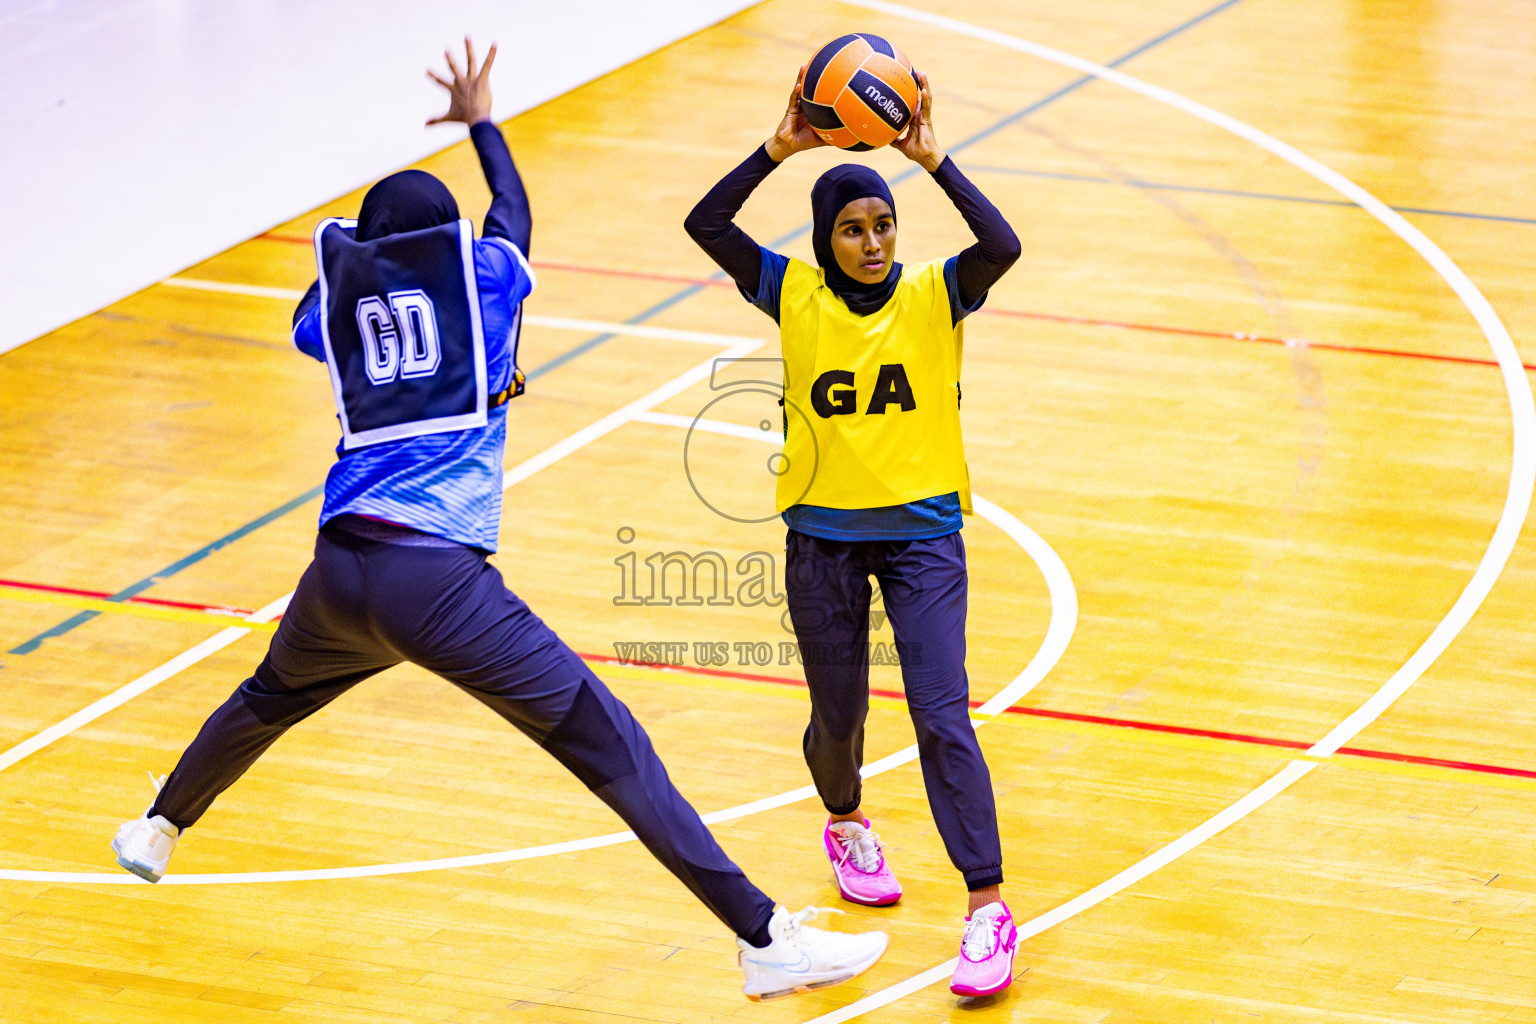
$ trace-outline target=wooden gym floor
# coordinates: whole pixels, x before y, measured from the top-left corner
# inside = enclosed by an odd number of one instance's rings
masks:
[[[836,904],[798,744],[807,709],[776,606],[751,599],[752,553],[782,572],[782,528],[755,522],[770,488],[759,441],[679,428],[699,414],[754,431],[772,401],[707,369],[720,354],[774,356],[773,325],[721,284],[680,227],[691,204],[774,128],[795,68],[826,38],[859,29],[893,38],[933,77],[939,138],[1018,229],[1026,254],[967,325],[965,427],[975,490],[1000,510],[966,526],[972,573],[969,669],[1004,828],[1008,901],[1027,935],[1005,996],[962,1006],[931,969],[956,955],[963,895],[931,824],[915,762],[902,759],[867,784],[867,801],[908,894],[896,909],[848,909],[834,927],[890,931],[891,953],[857,983],[760,1007],[741,999],[731,937],[634,843],[599,841],[621,826],[556,763],[453,688],[409,667],[372,680],[292,732],[183,839],[165,885],[139,885],[114,868],[106,840],[264,650],[270,613],[306,565],[335,428],[325,372],[287,344],[291,297],[314,277],[308,234],[321,216],[356,212],[355,192],[0,358],[0,682],[0,1019],[8,1021],[653,1021],[1536,1022],[1536,712],[1531,699],[1536,550],[1522,530],[1536,429],[1527,382],[1535,261],[1536,17],[1518,0],[1242,0],[914,3],[994,35],[846,4],[772,0],[505,124],[534,203],[536,291],[521,345],[530,393],[514,405],[507,463],[511,473],[498,563],[514,587],[633,705],[681,786],[703,812],[737,808],[717,833],[754,879],[787,906]],[[807,258],[808,186],[837,154],[798,156],[760,188],[741,220],[758,239]],[[649,555],[723,558],[732,605],[615,604],[649,582]],[[898,179],[903,261],[944,257],[967,243],[962,221],[930,182]],[[869,761],[912,743],[895,668],[875,669]],[[1166,103],[1016,49],[1022,38],[1105,64],[1176,94]],[[426,161],[478,221],[487,197],[466,142]],[[1316,174],[1195,115],[1187,100],[1209,106],[1322,162]],[[614,664],[635,643],[678,644],[675,671]],[[1322,181],[1331,168],[1403,215],[1365,212]],[[885,150],[865,158],[893,180],[908,166]]]

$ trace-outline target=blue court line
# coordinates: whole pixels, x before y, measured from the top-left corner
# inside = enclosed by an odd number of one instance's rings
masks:
[[[1116,178],[974,164],[967,163],[966,168],[974,172],[1026,176],[1054,180],[1096,184],[1116,184],[1151,190],[1183,192],[1294,203],[1358,208],[1357,204],[1345,199],[1301,196],[1159,182],[1130,178]],[[1529,225],[1536,225],[1536,218],[1530,218],[1462,211],[1391,205],[1396,212]]]
[[[113,595],[108,600],[125,601],[322,494],[322,486],[313,489],[213,542],[202,549]],[[950,153],[959,151],[1024,118],[1094,80],[1092,74],[1084,76],[948,149]],[[1107,66],[1117,67],[1244,0],[1225,0],[1213,8],[1161,34],[1110,62]],[[611,340],[616,334],[604,333],[593,337],[528,372],[525,377],[531,380],[559,367]],[[45,640],[64,635],[101,613],[83,612],[11,649],[8,654],[24,654],[35,651]],[[704,290],[703,286],[691,285],[628,320],[626,324],[639,324]],[[781,246],[808,232],[812,225],[809,221],[793,231],[771,242],[769,248]],[[923,168],[915,165],[891,180],[893,185],[908,179]],[[724,278],[718,271],[713,278]]]
[[[603,333],[595,336],[567,351],[549,360],[526,374],[526,379],[532,380],[554,369],[616,337],[615,333]],[[625,321],[626,324],[635,325],[643,323],[652,317],[704,290],[703,285],[690,285],[690,286]],[[723,273],[717,272],[713,278],[724,278]]]
[[[1090,83],[1097,80],[1097,76],[1086,74],[1047,96],[947,149],[950,154],[962,150],[1008,127]],[[1140,45],[1106,64],[1110,68],[1116,68],[1236,5],[1244,0],[1226,0],[1216,6]],[[915,166],[893,179],[892,184],[908,179],[922,168]]]
[[[117,602],[126,601],[244,537],[323,494],[322,486],[312,489],[220,538],[149,576],[110,596],[106,600]],[[87,611],[76,615],[9,650],[10,654],[26,654],[36,650],[48,639],[63,635],[103,613],[95,611]]]
[[[1053,103],[1096,79],[1094,75],[1085,75],[1075,81],[947,149],[948,154],[958,152]],[[1120,56],[1106,66],[1115,68],[1244,0],[1224,0],[1224,2]],[[556,368],[614,338],[616,334],[608,333],[595,336],[540,366],[526,375],[529,380]],[[704,290],[703,286],[691,285],[625,322],[629,324],[638,324]],[[775,249],[797,239],[811,230],[812,222],[806,223],[769,243],[767,248]],[[923,168],[915,164],[890,180],[892,186],[908,180]],[[708,279],[723,280],[727,276],[718,270]]]
[[[959,152],[983,140],[1096,80],[1096,76],[1084,75],[1078,79],[954,145],[945,148],[948,154]],[[1105,66],[1115,68],[1242,2],[1244,0],[1225,0],[1214,7],[1142,44],[1111,61]],[[770,242],[765,248],[775,249],[804,235],[812,229],[812,222],[805,222],[801,226]],[[699,286],[692,286],[653,308],[657,312],[702,290]],[[893,186],[909,180],[924,169],[915,164],[891,179],[889,184]],[[587,351],[601,341],[593,338],[572,351]],[[716,272],[709,280],[724,279],[724,272]],[[614,335],[604,335],[600,340],[605,341]]]

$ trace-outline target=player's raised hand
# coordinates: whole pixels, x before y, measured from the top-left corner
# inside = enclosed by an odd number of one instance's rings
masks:
[[[490,46],[483,65],[477,68],[473,42],[465,36],[466,66],[462,72],[452,53],[446,49],[444,55],[452,77],[451,81],[429,68],[426,75],[449,91],[449,108],[445,114],[428,120],[427,125],[449,122],[461,122],[469,126],[491,118],[492,97],[488,76],[496,56],[497,48],[495,42]]]
[[[919,101],[918,110],[905,132],[891,143],[892,147],[923,167],[931,173],[941,165],[946,155],[937,143],[932,124],[932,100],[928,77],[923,71],[913,71],[919,87]]]
[[[802,91],[806,68],[802,66],[791,94],[785,115],[779,127],[765,145],[769,156],[776,162],[780,162],[794,153],[822,146],[828,145],[811,127],[804,114],[802,103]]]

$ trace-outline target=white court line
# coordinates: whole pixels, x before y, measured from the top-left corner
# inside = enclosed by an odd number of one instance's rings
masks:
[[[782,435],[770,429],[766,430],[720,421],[708,420],[668,413],[648,412],[635,416],[636,420],[658,425],[678,427],[684,429],[697,429],[707,432],[731,436],[753,441],[766,441],[772,443],[781,443]]]
[[[1044,575],[1050,599],[1051,614],[1041,648],[1022,671],[996,694],[976,709],[975,714],[990,717],[999,714],[1016,703],[1039,683],[1061,658],[1073,635],[1079,612],[1078,598],[1069,571],[1058,555],[1043,538],[1003,508],[978,495],[973,495],[973,506],[976,513],[999,528],[1029,554]],[[778,444],[783,439],[778,433],[707,418],[694,418],[664,413],[648,412],[634,416],[642,421]]]
[[[173,277],[163,280],[162,284],[181,288],[240,295],[297,301],[303,298],[305,294],[304,290],[243,284],[232,282],[222,282],[180,277]]]
[[[763,346],[764,340],[738,336],[713,336],[732,344],[725,351],[692,368],[658,388],[571,435],[507,471],[504,476],[504,490],[617,428],[637,414],[707,379],[719,359],[739,359]],[[74,714],[0,754],[0,771],[80,728],[251,633],[250,628],[229,627]],[[292,592],[247,617],[253,622],[267,622],[281,613],[292,596]],[[0,872],[0,880],[8,876]]]
[[[726,346],[737,344],[745,340],[740,336],[682,330],[670,328],[582,319],[524,314],[522,324],[553,329],[598,333]],[[303,298],[305,292],[301,290],[181,277],[173,277],[160,282],[165,285],[196,290],[295,301]]]
[[[1460,268],[1425,235],[1371,194],[1329,167],[1249,125],[1175,93],[1062,51],[961,21],[880,0],[842,0],[848,4],[920,22],[1002,46],[1086,73],[1195,116],[1245,139],[1319,179],[1373,215],[1423,257],[1456,292],[1482,330],[1500,366],[1510,404],[1513,427],[1513,447],[1508,494],[1496,530],[1475,573],[1447,615],[1410,659],[1368,700],[1307,752],[1311,756],[1329,757],[1398,699],[1448,647],[1485,599],[1507,563],[1526,518],[1536,480],[1536,408],[1517,350],[1492,306]],[[1063,921],[1118,893],[1259,808],[1313,768],[1314,762],[1294,761],[1275,776],[1196,829],[1105,882],[1049,912],[1019,926],[1021,940]],[[951,960],[805,1024],[843,1024],[951,975],[957,960]]]
[[[666,400],[709,378],[712,370],[718,361],[741,359],[762,346],[764,342],[758,339],[737,339],[737,343],[714,357],[701,363],[653,391],[609,414],[506,473],[503,486],[505,490],[536,472],[628,422]]]
[[[1076,627],[1078,604],[1076,592],[1066,565],[1041,537],[1010,513],[985,499],[975,498],[976,512],[1024,547],[1044,576],[1053,609],[1041,646],[1020,673],[976,712],[991,715],[1016,702],[1043,679],[1063,654]],[[201,885],[258,883],[371,877],[507,863],[616,845],[637,838],[631,830],[552,844],[484,854],[410,862],[270,872],[167,874],[159,884]],[[739,358],[761,346],[762,341],[748,340],[695,368],[509,471],[505,488],[573,452],[625,422],[638,419],[735,435],[736,425],[714,420],[670,417],[651,419],[644,410],[705,379],[718,359]],[[0,869],[0,880],[89,884],[151,884],[129,873],[56,872]],[[815,786],[806,786],[700,816],[707,825],[720,824],[814,797]],[[912,745],[863,766],[861,776],[868,779],[918,759],[917,747]],[[779,438],[757,432],[750,439],[776,442]],[[267,608],[287,605],[291,593]],[[987,723],[972,719],[973,728]],[[175,674],[169,671],[156,682]]]
[[[74,714],[0,754],[0,771],[67,735],[251,633],[248,627],[232,627],[227,628]],[[291,593],[244,617],[254,623],[270,622],[285,610],[291,597]]]
[[[1319,766],[1319,762],[1293,761],[1272,778],[1218,814],[1166,846],[1102,883],[1044,914],[1018,925],[1018,939],[1021,943],[1120,892],[1186,853],[1262,806],[1297,780]],[[815,1018],[805,1024],[840,1024],[949,978],[957,965],[958,958],[954,958],[844,1007]]]
[[[652,408],[709,378],[718,361],[742,359],[765,344],[761,339],[647,328],[648,336],[693,341],[708,339],[730,347],[647,394],[592,423],[505,473],[503,487],[508,488],[633,420],[733,434],[776,443],[778,436],[725,423],[652,412]],[[982,708],[1003,707],[1016,701],[1049,672],[1064,651],[1076,626],[1077,596],[1064,564],[1045,541],[1004,509],[979,499],[977,510],[1025,548],[1043,572],[1052,601],[1052,616],[1040,649],[1020,673]],[[636,838],[627,831],[559,843],[480,855],[415,862],[280,872],[166,875],[161,884],[228,884],[368,877],[511,862],[613,845]],[[248,629],[232,626],[46,731],[0,755],[0,770],[123,704],[249,633]],[[106,884],[150,884],[126,873],[52,872],[0,869],[0,880]],[[807,786],[703,815],[705,823],[718,824],[813,797],[814,786]],[[291,298],[284,290],[180,279],[176,282],[211,291],[233,290],[264,297]],[[869,778],[917,759],[917,747],[911,746],[866,765],[861,774]],[[610,330],[613,334],[635,326],[549,317],[581,330]],[[253,615],[251,621],[269,621],[288,605],[292,592]]]

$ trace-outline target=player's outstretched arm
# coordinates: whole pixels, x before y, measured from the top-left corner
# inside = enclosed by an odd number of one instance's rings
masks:
[[[472,40],[465,38],[466,64],[462,72],[451,53],[444,51],[451,80],[429,69],[427,75],[449,92],[449,110],[442,116],[428,120],[428,125],[458,121],[468,125],[492,198],[482,231],[483,236],[506,238],[527,256],[531,245],[531,213],[525,189],[501,132],[491,120],[492,100],[488,74],[495,60],[497,48],[493,42],[483,65],[477,68]]]
[[[699,201],[684,221],[685,231],[735,282],[744,294],[756,304],[761,297],[764,265],[773,265],[781,278],[784,258],[762,248],[733,221],[735,217],[753,191],[779,164],[768,155],[765,146],[760,146],[741,164],[726,175]],[[776,293],[769,306],[759,306],[777,320],[778,306]]]
[[[492,96],[489,83],[489,74],[497,53],[496,43],[491,45],[483,65],[477,68],[473,42],[465,36],[466,68],[461,71],[451,51],[445,49],[444,54],[452,78],[448,80],[431,68],[426,71],[428,76],[449,92],[449,108],[447,112],[426,122],[428,126],[448,122],[459,122],[469,125],[491,120]]]

